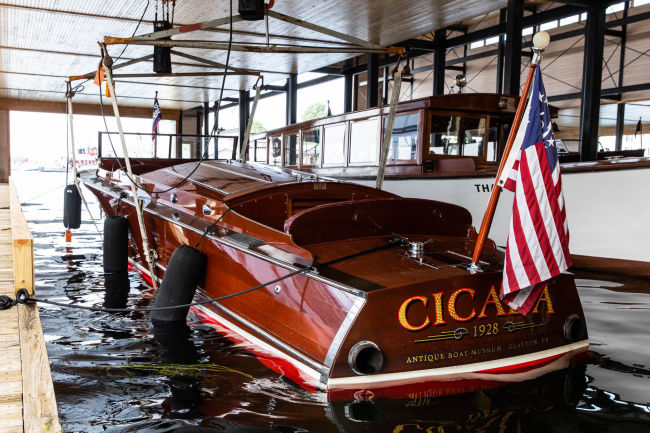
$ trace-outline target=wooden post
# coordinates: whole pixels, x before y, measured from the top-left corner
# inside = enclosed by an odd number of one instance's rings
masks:
[[[9,110],[0,109],[0,182],[4,183],[8,182],[11,170],[10,143],[10,127]]]
[[[14,287],[15,293],[21,289],[26,289],[30,295],[34,295],[34,280],[35,282],[34,268],[33,238],[21,208],[20,202],[12,179],[10,182],[10,212],[12,232],[13,256],[14,282]]]

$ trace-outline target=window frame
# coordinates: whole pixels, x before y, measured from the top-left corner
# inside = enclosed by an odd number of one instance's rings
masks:
[[[382,129],[382,123],[381,116],[370,116],[361,118],[348,121],[347,136],[347,163],[349,167],[378,166],[381,149],[381,143],[382,139],[381,135]],[[360,123],[374,120],[376,121],[377,136],[375,156],[374,161],[368,162],[351,162],[352,151],[352,142],[351,138],[352,132],[352,128],[355,123]]]
[[[253,162],[263,163],[268,164],[269,158],[269,141],[268,137],[264,137],[256,140],[254,140],[254,153]],[[265,156],[264,160],[260,161],[258,161],[257,155],[258,151],[257,142],[260,141],[265,141],[266,143],[265,152]]]
[[[322,140],[322,148],[321,167],[348,167],[348,160],[349,148],[348,150],[349,140],[348,134],[349,132],[349,121],[344,121],[325,125],[323,125]],[[343,161],[340,163],[335,163],[325,164],[325,154],[328,148],[325,146],[326,140],[326,129],[336,127],[338,126],[343,126]]]
[[[300,129],[300,140],[299,167],[302,168],[304,167],[309,168],[318,168],[322,167],[323,161],[323,141],[324,137],[323,132],[323,126],[316,126],[306,129]],[[320,155],[319,160],[319,164],[315,165],[303,165],[303,154],[304,134],[307,132],[313,131],[318,129],[319,133],[319,146],[318,144]]]
[[[421,149],[424,141],[423,134],[425,127],[424,119],[427,110],[419,109],[404,111],[396,113],[395,117],[416,114],[418,115],[417,132],[416,131],[417,142],[415,154],[415,159],[403,160],[393,160],[387,159],[387,165],[407,165],[422,164],[422,153]],[[381,144],[380,151],[380,158],[384,144],[383,142],[385,133],[385,129],[384,125],[385,121],[388,117],[388,113],[381,116],[381,125],[380,140]]]
[[[487,143],[489,135],[491,113],[455,111],[451,110],[430,109],[427,110],[426,121],[427,121],[426,128],[427,134],[423,134],[424,136],[421,154],[423,158],[423,161],[430,160],[457,158],[473,158],[478,163],[495,163],[486,161],[487,149]],[[430,154],[429,151],[430,147],[431,127],[431,116],[455,116],[478,119],[485,118],[484,136],[483,143],[483,152],[482,156],[475,156],[459,154],[460,155],[450,155]],[[462,152],[462,148],[459,150]]]
[[[282,133],[282,153],[281,151],[282,159],[282,167],[290,168],[294,169],[296,168],[300,168],[300,166],[302,155],[302,139],[302,131],[299,129],[294,131],[286,132]],[[296,146],[297,152],[296,165],[286,165],[286,138],[293,135],[297,135],[297,141]]]
[[[277,167],[284,167],[284,147],[283,134],[277,134],[268,136],[267,149],[267,164]],[[280,156],[279,154],[280,161],[279,165],[274,164],[271,160],[271,156],[270,151],[273,139],[278,138],[280,139]]]

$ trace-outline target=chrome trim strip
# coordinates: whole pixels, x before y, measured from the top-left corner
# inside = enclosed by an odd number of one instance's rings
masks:
[[[353,324],[357,318],[362,308],[365,304],[366,300],[365,298],[356,298],[346,317],[340,326],[328,350],[325,360],[325,366],[330,370],[343,342]],[[329,377],[322,373],[320,381],[327,384]]]
[[[284,342],[246,319],[240,316],[229,309],[215,302],[202,305],[203,309],[207,309],[206,305],[213,305],[232,318],[265,338],[284,351],[296,358],[303,363],[306,364],[321,374],[325,374],[329,373],[329,368],[309,358],[288,345]],[[203,294],[199,294],[199,297],[201,297],[205,300],[209,299]]]
[[[210,234],[205,237],[217,242],[265,261],[284,268],[290,271],[298,271],[300,268],[288,263],[280,261],[274,258],[257,252],[244,247],[234,242],[225,240],[225,237],[216,237]],[[348,286],[342,284],[338,282],[321,276],[313,272],[301,274],[306,277],[354,295],[365,299],[367,295],[364,291]],[[145,206],[144,211],[171,223],[185,228],[198,234],[203,235],[203,231],[179,221],[176,221],[161,214]],[[121,202],[134,206],[134,202],[124,197]],[[109,190],[109,192],[105,192],[115,198],[119,198],[119,194]],[[106,191],[107,187],[103,186],[100,181],[99,185],[103,191]],[[100,189],[96,185],[95,189]]]

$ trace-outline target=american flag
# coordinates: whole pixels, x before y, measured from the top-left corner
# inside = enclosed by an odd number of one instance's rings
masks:
[[[505,183],[504,187],[515,193],[512,215],[507,243],[501,291],[501,298],[513,308],[525,315],[530,311],[544,287],[543,283],[564,271],[571,265],[569,251],[569,234],[559,165],[548,102],[542,81],[540,68],[536,68],[531,94],[524,113],[522,123],[514,143],[513,149],[521,148]]]
[[[154,100],[153,109],[153,123],[152,132],[155,136],[158,132],[158,126],[160,121],[162,117],[161,112],[158,101],[156,96]]]

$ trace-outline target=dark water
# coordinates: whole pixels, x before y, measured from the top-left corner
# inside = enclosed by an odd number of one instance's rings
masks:
[[[134,313],[118,315],[40,306],[40,312],[48,348],[61,423],[65,432],[391,432],[395,433],[476,431],[488,432],[650,432],[650,280],[626,278],[620,275],[578,275],[577,283],[587,318],[594,357],[586,366],[554,373],[529,382],[454,396],[440,397],[432,390],[401,400],[380,400],[325,403],[264,367],[255,357],[204,325],[192,322],[187,330],[153,329],[146,314]],[[64,173],[16,172],[15,178],[35,240],[37,296],[80,305],[100,305],[103,300],[101,241],[85,210],[82,228],[74,232],[71,244],[64,243],[61,210]],[[128,306],[146,306],[151,301],[138,275],[132,272]],[[90,203],[94,217],[99,217],[98,205]]]

